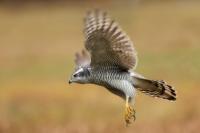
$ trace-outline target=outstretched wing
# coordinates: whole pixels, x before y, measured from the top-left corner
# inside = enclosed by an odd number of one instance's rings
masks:
[[[89,66],[91,61],[90,57],[86,51],[84,50],[83,49],[81,53],[76,52],[78,53],[75,54],[75,63],[77,68],[80,67],[84,67]]]
[[[117,66],[122,69],[130,69],[136,66],[137,58],[135,50],[134,50],[132,42],[126,34],[122,30],[113,19],[112,21],[109,16],[104,12],[98,10],[94,10],[96,11],[89,12],[86,17],[85,20],[85,28],[84,30],[86,38],[85,46],[88,51],[90,52],[91,56],[91,65],[92,67],[103,66]]]

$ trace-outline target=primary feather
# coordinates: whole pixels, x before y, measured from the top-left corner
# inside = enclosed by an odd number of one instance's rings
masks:
[[[111,20],[109,16],[104,12],[97,10],[88,13],[85,19],[85,27],[84,31],[86,39],[85,44],[86,49],[90,52],[91,56],[91,66],[95,67],[96,66],[103,65],[101,66],[109,65],[113,65],[117,66],[122,69],[127,69],[125,70],[131,69],[136,66],[137,58],[135,50],[134,50],[132,41],[129,38],[122,30],[114,20]]]

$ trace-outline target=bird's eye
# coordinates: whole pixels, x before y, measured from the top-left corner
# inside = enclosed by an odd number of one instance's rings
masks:
[[[78,77],[78,74],[75,74],[72,76],[77,77]]]

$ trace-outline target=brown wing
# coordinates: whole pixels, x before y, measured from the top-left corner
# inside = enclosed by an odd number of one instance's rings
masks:
[[[78,53],[75,54],[75,61],[76,67],[80,67],[89,66],[91,61],[90,57],[86,51],[84,50],[83,49],[81,53],[76,52]]]
[[[96,11],[89,12],[86,17],[85,20],[85,30],[84,30],[86,38],[85,46],[88,51],[90,52],[91,56],[91,66],[93,67],[105,65],[112,65],[117,66],[122,69],[130,69],[136,66],[137,57],[131,41],[129,38],[122,30],[117,24],[115,21],[111,20],[109,16],[104,12],[98,10],[94,10]]]

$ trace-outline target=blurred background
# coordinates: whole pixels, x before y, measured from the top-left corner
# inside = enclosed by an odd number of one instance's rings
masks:
[[[127,133],[131,132],[144,133],[197,133],[200,129],[200,87],[199,83],[200,67],[200,1],[194,0],[126,0],[122,1],[112,0],[76,0],[72,1],[64,0],[1,0],[0,3],[0,133],[95,133],[106,132]],[[92,85],[80,85],[76,84],[68,85],[68,80],[74,68],[74,52],[82,50],[84,38],[82,31],[83,27],[83,18],[88,10],[95,8],[99,8],[108,12],[121,26],[129,35],[134,42],[135,47],[138,52],[139,61],[136,71],[151,79],[163,79],[174,86],[178,92],[178,98],[176,102],[170,102],[160,99],[152,98],[138,92],[135,103],[136,115],[136,121],[128,128],[125,127],[124,118],[124,101],[118,97],[110,93],[105,88]]]

